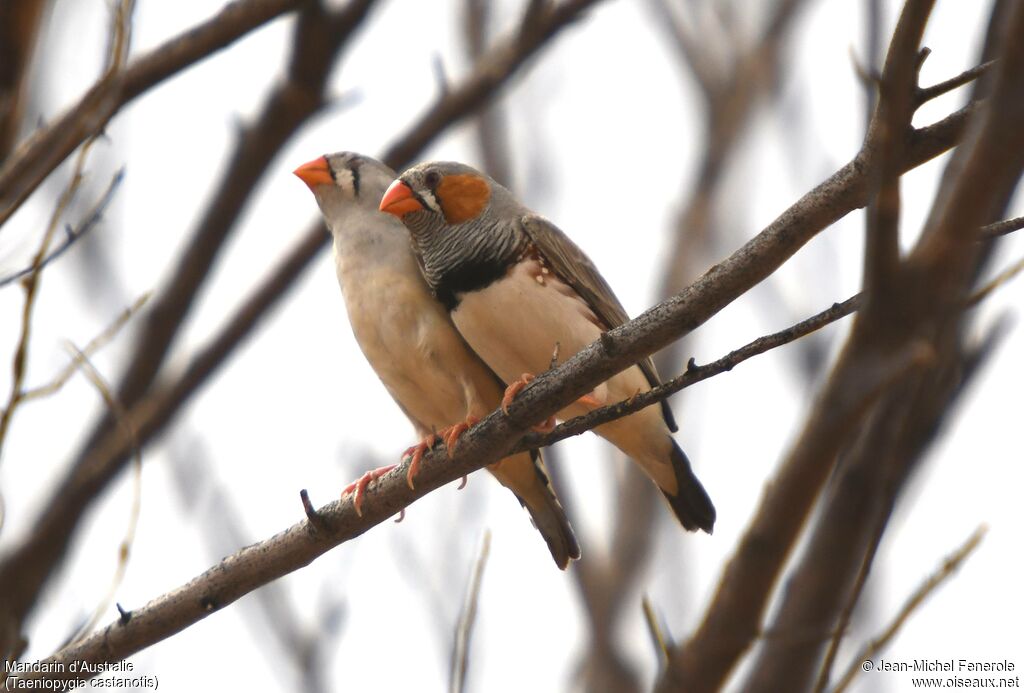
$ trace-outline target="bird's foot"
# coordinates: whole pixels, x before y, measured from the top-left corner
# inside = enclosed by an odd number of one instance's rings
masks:
[[[402,455],[402,459],[409,457],[411,458],[406,477],[407,484],[410,489],[415,489],[414,483],[414,479],[419,470],[420,465],[423,457],[428,451],[432,449],[438,438],[437,434],[430,434],[425,437],[416,445],[410,447],[405,450]]]
[[[535,379],[535,375],[528,373],[523,373],[520,379],[508,385],[504,394],[501,405],[502,410],[507,416],[509,412],[508,409],[521,390],[533,380]],[[542,422],[531,426],[532,431],[542,433],[547,433],[554,429],[555,425],[555,418],[552,416]]]
[[[478,423],[480,419],[472,415],[468,415],[465,421],[446,428],[439,432],[447,450],[449,459],[454,455],[454,448],[461,436],[474,425]]]
[[[597,409],[604,406],[604,402],[600,401],[592,394],[585,394],[576,400],[576,402],[590,409]]]
[[[479,418],[471,414],[462,422],[446,428],[439,433],[446,447],[449,459],[453,456],[455,446],[463,433],[479,422]],[[459,491],[466,486],[468,480],[468,476],[463,476],[458,488]]]
[[[502,402],[502,410],[507,416],[509,407],[521,390],[536,377],[529,373],[523,373],[520,379],[510,384],[506,389]],[[593,410],[600,408],[606,404],[589,392],[577,399],[576,403]],[[555,428],[555,417],[551,416],[545,421],[531,427],[535,431],[541,433],[548,433]]]
[[[345,488],[341,494],[343,498],[348,495],[354,493],[353,505],[358,516],[362,518],[362,506],[367,486],[374,481],[393,469],[397,465],[387,465],[366,472],[357,480]]]

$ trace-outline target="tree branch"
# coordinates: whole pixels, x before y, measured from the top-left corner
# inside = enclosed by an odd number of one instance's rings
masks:
[[[119,72],[102,77],[81,99],[50,125],[32,135],[0,168],[0,228],[44,179],[80,145],[89,138],[102,132],[108,123],[124,105],[162,81],[228,45],[246,34],[301,4],[305,0],[236,0],[206,22],[166,42]]]
[[[572,436],[579,435],[600,425],[625,416],[665,399],[679,391],[704,380],[728,371],[748,359],[792,342],[857,311],[863,303],[862,294],[858,294],[784,330],[760,337],[712,362],[699,367],[691,358],[684,373],[646,392],[640,393],[628,400],[605,406],[564,422],[547,434],[529,434],[514,450],[524,450],[551,445]]]
[[[845,602],[873,535],[857,528],[877,526],[874,535],[881,536],[903,484],[943,419],[956,388],[962,360],[959,342],[965,319],[963,308],[982,253],[973,239],[977,228],[999,216],[1007,204],[1024,167],[1024,136],[1015,124],[1024,116],[1024,47],[1012,38],[1024,29],[1024,8],[1016,5],[1012,19],[1001,26],[1000,54],[991,101],[948,166],[944,183],[932,207],[931,224],[908,259],[897,266],[887,310],[859,315],[848,345],[829,383],[858,377],[855,367],[859,361],[889,357],[920,344],[933,354],[931,366],[918,370],[879,400],[843,462],[835,490],[793,573],[769,632],[807,635],[812,639],[776,638],[767,640],[752,665],[745,690],[777,690],[779,685],[804,689],[811,685],[825,640]],[[789,502],[806,513],[818,492]],[[768,488],[773,500],[788,493],[781,483]],[[775,571],[797,538],[795,533],[788,537]],[[819,472],[832,469],[827,458],[817,460]],[[863,522],[869,516],[877,525]]]
[[[607,378],[701,323],[769,273],[830,222],[863,203],[870,173],[861,156],[798,202],[769,227],[683,292],[609,333],[610,355],[599,340],[556,369],[541,375],[520,393],[508,417],[496,411],[463,435],[451,459],[444,451],[434,450],[423,459],[415,492],[408,489],[401,466],[370,487],[362,519],[356,516],[348,498],[318,512],[328,530],[312,536],[305,521],[264,543],[245,549],[180,590],[152,603],[154,610],[127,634],[110,628],[75,647],[90,648],[64,652],[59,656],[71,658],[100,657],[105,661],[120,658],[173,633],[267,581],[304,565],[339,543],[366,531],[431,490],[504,457],[529,424],[555,413]],[[151,421],[168,410],[166,403],[149,397],[129,413],[141,440],[152,434]],[[125,440],[111,435],[95,452],[89,468],[96,474],[98,465],[124,454]],[[3,565],[17,565],[18,554],[51,539],[43,525]],[[8,586],[19,587],[9,572],[0,572],[4,594],[12,594]],[[71,490],[81,494],[82,489],[73,484]]]
[[[0,278],[0,288],[19,280],[33,272],[40,271],[62,255],[76,242],[94,228],[101,220],[104,212],[109,205],[116,191],[124,177],[125,170],[123,166],[112,178],[105,191],[85,218],[80,221],[77,228],[72,228],[69,224],[65,229],[65,236],[62,242],[49,252],[35,264]]]
[[[982,227],[980,231],[981,240],[990,240],[1000,236],[1007,235],[1024,227],[1024,216],[1014,218],[992,223]]]
[[[978,547],[988,529],[983,524],[976,529],[963,545],[945,559],[939,569],[927,578],[907,599],[896,616],[883,632],[866,644],[856,656],[851,660],[851,664],[834,688],[831,693],[843,693],[862,670],[861,664],[869,660],[883,650],[916,610],[934,591],[954,574]]]
[[[0,634],[5,620],[10,619],[19,625],[33,606],[48,575],[61,560],[78,520],[100,491],[126,463],[128,451],[125,440],[110,425],[97,427],[90,439],[33,526],[33,531],[0,561],[0,591],[9,598],[0,608]],[[178,414],[182,407],[289,288],[329,238],[319,220],[305,234],[268,279],[256,289],[205,349],[198,354],[181,376],[163,388],[153,391],[151,378],[137,378],[132,390],[150,390],[150,394],[125,397],[123,384],[119,395],[136,421],[136,429],[141,445],[146,444]],[[385,161],[395,169],[408,162],[397,157],[404,151],[410,158],[453,123],[466,116],[510,78],[536,52],[596,0],[565,2],[531,20],[530,31],[518,30],[512,36],[495,43],[463,81],[438,98],[434,106],[414,122],[392,147]],[[139,343],[149,348],[167,350],[163,340],[173,337],[173,329],[154,323],[153,334],[163,338]],[[158,365],[140,348],[136,348],[138,362],[147,362],[146,371],[154,376]],[[164,298],[177,314],[183,295]],[[197,277],[187,280],[190,292],[195,295]],[[178,263],[189,276],[194,269],[185,263]]]
[[[813,504],[821,490],[843,441],[867,412],[867,405],[876,400],[864,397],[864,387],[885,381],[884,375],[915,352],[915,340],[901,341],[885,349],[874,343],[876,332],[863,328],[855,331],[812,410],[800,437],[762,498],[757,512],[722,577],[714,597],[697,632],[676,653],[661,684],[662,689],[713,690],[719,688],[736,662],[760,631],[760,621],[777,578]],[[880,127],[871,126],[862,150],[873,163],[871,176],[879,175],[877,158]],[[911,136],[905,156],[914,157],[915,137],[922,137],[922,130]],[[904,13],[902,21],[922,21],[923,13]],[[920,31],[896,28],[895,36],[917,35]],[[901,40],[902,50],[917,52],[913,41]],[[906,170],[902,163],[893,167],[899,172]],[[876,108],[876,120],[884,108]],[[883,90],[882,101],[890,95]]]
[[[903,158],[902,148],[906,146],[905,132],[911,128],[911,120],[916,107],[914,96],[917,86],[919,50],[925,28],[935,0],[909,0],[904,7],[890,43],[882,75],[878,83],[880,91],[876,114],[872,119],[867,137],[877,139],[879,161],[877,178],[873,181],[872,200],[867,212],[867,230],[865,243],[863,284],[868,303],[865,310],[882,310],[888,307],[899,262],[899,221],[900,207],[899,184],[901,173],[899,163]]]
[[[544,4],[538,18],[531,18],[528,12],[527,21],[519,27],[512,37],[496,42],[466,79],[435,102],[420,118],[417,126],[386,150],[383,160],[394,168],[401,168],[393,164],[407,164],[435,137],[479,107],[508,81],[522,64],[550,39],[570,24],[582,17],[584,12],[601,0],[564,0],[556,5]],[[480,69],[483,65],[489,69]]]

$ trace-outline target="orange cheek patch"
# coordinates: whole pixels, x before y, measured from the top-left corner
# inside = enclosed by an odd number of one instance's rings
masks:
[[[447,221],[453,224],[458,224],[478,216],[486,206],[489,200],[490,192],[489,184],[482,178],[472,175],[448,175],[443,178],[436,188],[437,197]]]

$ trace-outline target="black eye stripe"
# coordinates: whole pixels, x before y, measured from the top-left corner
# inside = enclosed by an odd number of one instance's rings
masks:
[[[352,176],[353,188],[355,196],[358,196],[360,192],[360,171],[358,165],[353,165],[350,169]],[[354,164],[357,162],[353,162]]]

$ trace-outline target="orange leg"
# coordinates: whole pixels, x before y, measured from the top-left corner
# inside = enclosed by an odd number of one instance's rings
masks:
[[[342,493],[342,497],[355,492],[353,503],[358,516],[362,517],[362,505],[367,486],[373,481],[395,468],[396,465],[389,465],[368,471],[362,475],[359,479],[346,487]]]
[[[479,418],[470,414],[464,422],[459,423],[442,430],[440,434],[448,451],[448,457],[451,458],[454,453],[454,448],[462,434],[464,433],[479,422]]]
[[[501,407],[503,412],[508,416],[508,409],[515,398],[523,388],[536,378],[534,375],[529,373],[523,373],[519,380],[512,383],[507,387],[502,400]],[[537,432],[546,433],[554,429],[555,425],[555,419],[553,416],[538,424],[531,426],[531,429]]]
[[[479,418],[471,414],[463,422],[444,429],[441,433],[448,452],[448,457],[451,458],[454,453],[454,448],[462,434],[474,425],[479,422]],[[457,490],[462,490],[466,485],[468,481],[468,476],[463,476]]]
[[[435,434],[429,434],[418,444],[410,447],[403,453],[402,458],[411,457],[409,468],[406,477],[407,484],[410,489],[414,489],[414,479],[419,470],[420,465],[423,457],[429,450],[433,448],[438,436]]]
[[[503,412],[508,416],[508,409],[515,398],[531,381],[535,379],[535,376],[529,373],[524,373],[519,380],[512,383],[507,387],[501,404]],[[576,400],[578,403],[591,409],[596,409],[602,407],[603,403],[598,400],[591,394],[586,394]],[[555,419],[553,416],[544,421],[531,427],[534,431],[542,433],[547,433],[554,429],[555,425]]]

